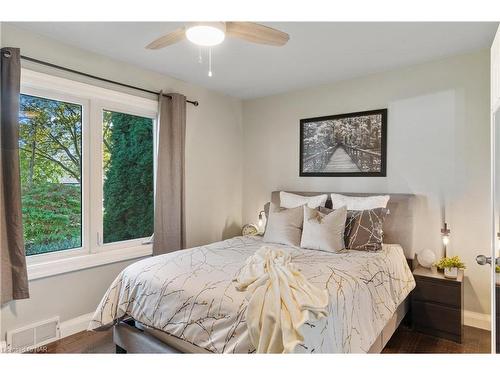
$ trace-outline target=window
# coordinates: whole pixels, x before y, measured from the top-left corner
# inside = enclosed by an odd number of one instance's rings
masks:
[[[153,119],[117,112],[104,110],[103,115],[103,242],[108,243],[152,236],[153,230],[154,209],[153,204],[154,199],[153,186]]]
[[[28,261],[28,275],[31,279],[150,254],[152,247],[146,240],[153,234],[154,204],[154,160],[156,101],[23,69],[21,79],[20,114],[20,155],[24,234]]]
[[[20,95],[20,136],[19,140],[20,154],[23,217],[26,254],[31,255],[82,247],[82,201],[81,196],[82,106],[75,104],[27,95]]]

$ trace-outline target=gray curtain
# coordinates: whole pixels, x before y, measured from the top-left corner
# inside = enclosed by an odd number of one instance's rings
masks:
[[[184,189],[186,114],[186,96],[174,93],[167,96],[160,94],[159,99],[157,154],[157,162],[154,231],[153,246],[153,256],[178,250],[185,247],[185,194]]]
[[[1,304],[14,300],[29,298],[28,284],[22,222],[20,173],[18,143],[19,135],[19,106],[20,84],[20,52],[18,48],[2,48],[0,59],[1,104],[0,139],[0,249],[1,265],[0,269],[1,275]]]

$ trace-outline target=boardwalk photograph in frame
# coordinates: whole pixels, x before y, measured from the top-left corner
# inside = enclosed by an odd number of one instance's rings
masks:
[[[300,176],[371,176],[386,177],[387,108],[369,111],[352,113],[305,119],[300,120]]]

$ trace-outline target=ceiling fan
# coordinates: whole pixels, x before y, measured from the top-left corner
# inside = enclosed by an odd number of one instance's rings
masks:
[[[198,22],[188,24],[156,39],[146,46],[147,49],[160,49],[176,43],[186,38],[196,45],[204,47],[211,47],[219,44],[223,42],[226,35],[232,37],[244,40],[249,42],[273,46],[284,46],[288,41],[290,36],[286,33],[260,24],[249,22]]]
[[[208,47],[209,67],[208,76],[212,78],[212,52],[211,47],[215,46],[223,42],[226,36],[232,37],[254,43],[272,46],[284,46],[288,41],[290,36],[286,33],[260,24],[249,22],[199,22],[188,24],[156,39],[146,46],[146,49],[157,50],[171,45],[186,39],[200,47],[198,62],[202,63],[201,50],[202,47]]]

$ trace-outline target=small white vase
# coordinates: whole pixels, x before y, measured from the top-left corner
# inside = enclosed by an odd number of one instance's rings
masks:
[[[444,274],[445,278],[456,279],[458,276],[458,269],[459,268],[455,267],[444,268]]]

